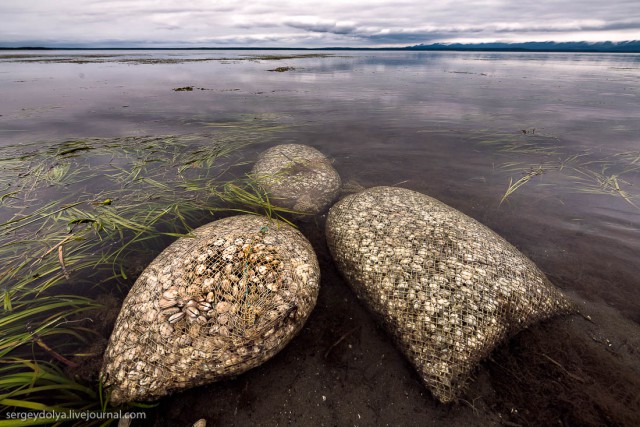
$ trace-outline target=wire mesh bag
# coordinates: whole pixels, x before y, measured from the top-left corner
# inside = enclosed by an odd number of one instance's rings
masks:
[[[312,147],[299,144],[283,144],[271,148],[262,153],[253,168],[252,174],[273,200],[274,204],[297,211],[313,214],[322,213],[336,198],[341,188],[341,179],[329,160],[319,151]]]
[[[428,196],[409,190],[391,187],[376,187],[346,197],[335,204],[329,212],[326,227],[327,241],[334,260],[354,291],[380,319],[434,396],[442,402],[454,401],[467,383],[474,368],[500,341],[535,322],[570,309],[570,304],[535,265],[514,247],[488,228],[460,212]]]
[[[302,234],[285,223],[252,215],[242,215],[216,221],[194,230],[195,238],[180,238],[163,251],[142,273],[125,299],[105,354],[101,377],[111,392],[111,401],[115,404],[136,400],[153,400],[174,391],[212,382],[222,378],[242,373],[263,363],[283,348],[303,326],[317,300],[320,273],[317,259],[310,244]]]

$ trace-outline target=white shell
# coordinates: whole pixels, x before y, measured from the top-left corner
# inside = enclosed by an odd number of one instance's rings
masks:
[[[316,214],[325,210],[338,196],[341,186],[341,178],[324,154],[312,147],[299,144],[283,144],[271,148],[262,153],[253,168],[252,175],[266,189],[273,204],[302,212]]]
[[[536,266],[515,248],[491,230],[464,214],[428,196],[406,189],[390,187],[376,187],[346,197],[334,205],[329,212],[326,225],[327,242],[337,265],[357,294],[382,321],[432,392],[441,402],[450,402],[459,394],[477,363],[491,352],[495,345],[511,334],[537,321],[568,310],[569,303]]]
[[[116,404],[136,400],[155,400],[174,391],[209,383],[225,377],[236,375],[261,364],[279,351],[300,331],[316,302],[319,282],[318,262],[310,244],[301,233],[284,223],[252,215],[243,215],[219,220],[194,230],[195,238],[181,238],[168,247],[146,268],[133,286],[124,302],[106,351],[101,374],[110,390],[112,403]],[[278,289],[267,290],[267,280],[282,282]],[[255,275],[256,268],[267,265],[267,275]],[[252,262],[245,253],[254,255]]]

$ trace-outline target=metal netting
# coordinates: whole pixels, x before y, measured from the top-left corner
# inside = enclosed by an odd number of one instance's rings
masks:
[[[315,214],[322,212],[335,200],[339,193],[341,186],[341,179],[329,160],[319,151],[312,147],[299,144],[283,144],[271,148],[262,153],[253,167],[252,174],[273,200],[274,204],[300,212]]]
[[[310,244],[302,234],[285,223],[251,215],[242,215],[216,221],[194,230],[195,238],[180,238],[161,253],[142,273],[125,299],[104,357],[102,376],[110,391],[113,404],[135,400],[153,400],[179,389],[189,388],[241,373],[263,363],[284,347],[303,326],[317,300],[320,271],[315,254]]]
[[[460,394],[479,361],[487,356],[500,341],[539,320],[570,310],[570,304],[531,261],[501,237],[473,219],[431,197],[406,189],[390,187],[376,187],[346,197],[335,204],[329,212],[326,227],[327,241],[335,262],[358,296],[380,319],[436,398],[443,402],[450,402]]]

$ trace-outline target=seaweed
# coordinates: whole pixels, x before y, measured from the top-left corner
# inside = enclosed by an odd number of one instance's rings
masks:
[[[122,298],[145,264],[174,238],[191,236],[191,230],[216,216],[235,211],[257,213],[280,218],[289,211],[273,205],[249,177],[232,175],[231,171],[243,169],[242,149],[248,145],[266,141],[279,125],[258,120],[239,118],[232,127],[217,129],[215,134],[153,136],[113,138],[98,138],[0,147],[0,163],[5,171],[0,180],[0,188],[5,188],[0,211],[0,256],[4,261],[0,271],[0,371],[0,413],[14,408],[23,409],[107,410],[107,397],[103,395],[96,369],[100,362],[104,333],[111,325],[99,325],[103,316],[114,321],[113,306],[106,312],[102,302]],[[49,389],[67,390],[53,395]]]

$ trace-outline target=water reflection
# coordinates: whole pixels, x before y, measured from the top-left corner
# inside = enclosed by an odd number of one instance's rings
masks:
[[[160,51],[156,52],[104,51],[88,52],[25,52],[22,58],[0,55],[0,83],[3,101],[0,105],[0,143],[4,146],[37,141],[58,141],[71,138],[195,133],[213,130],[212,123],[227,121],[238,114],[271,115],[293,127],[282,136],[283,140],[312,144],[336,159],[335,166],[347,179],[354,179],[366,186],[399,183],[439,198],[489,225],[521,248],[551,276],[564,278],[563,285],[590,298],[602,298],[628,314],[640,308],[637,280],[640,270],[635,254],[640,253],[640,212],[638,160],[640,123],[640,55],[626,54],[387,52],[325,52],[328,56],[274,60],[261,58],[264,52],[240,51]],[[499,203],[509,184],[542,164],[546,169],[503,202]],[[530,151],[505,148],[504,140],[526,145]],[[533,150],[531,142],[546,144],[554,150]],[[280,73],[267,70],[288,65],[296,69]],[[171,89],[194,85],[193,92],[176,92]],[[248,160],[262,147],[247,150]],[[297,55],[310,53],[289,51],[277,55]],[[171,63],[146,63],[169,58]]]

